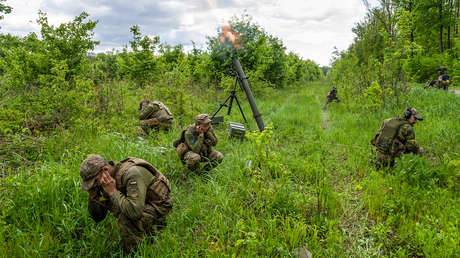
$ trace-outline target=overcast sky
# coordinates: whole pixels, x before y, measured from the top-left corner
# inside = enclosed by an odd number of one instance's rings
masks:
[[[6,4],[13,7],[13,12],[5,16],[4,20],[0,22],[1,32],[23,36],[33,31],[38,32],[39,27],[35,21],[38,16],[38,9],[48,13],[49,22],[56,25],[71,20],[83,11],[90,13],[90,19],[98,21],[95,31],[95,39],[101,42],[95,50],[99,53],[114,48],[119,49],[128,43],[131,38],[129,28],[133,25],[139,25],[143,34],[160,36],[160,40],[172,45],[183,44],[185,49],[190,49],[192,40],[201,48],[206,48],[206,36],[216,36],[218,27],[235,15],[239,15],[245,12],[257,23],[269,33],[282,39],[288,50],[296,53],[305,59],[310,59],[321,65],[329,65],[334,46],[341,50],[346,49],[352,41],[354,36],[351,30],[355,23],[364,19],[366,9],[360,0],[216,0],[79,0],[7,0]]]

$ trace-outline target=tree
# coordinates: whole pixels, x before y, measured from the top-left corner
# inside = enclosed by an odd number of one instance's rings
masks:
[[[12,9],[13,8],[9,6],[4,4],[5,1],[6,3],[6,0],[0,0],[0,19],[1,21],[4,17],[3,13],[4,14],[8,14],[11,13]]]

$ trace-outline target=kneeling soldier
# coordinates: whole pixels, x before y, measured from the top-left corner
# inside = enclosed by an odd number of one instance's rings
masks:
[[[395,157],[400,157],[402,153],[408,153],[421,154],[421,149],[417,144],[415,138],[415,133],[413,127],[417,120],[423,120],[423,119],[415,108],[407,108],[402,117],[385,119],[376,136],[370,141],[376,148],[376,168],[379,169],[388,165],[392,167],[394,164]]]
[[[108,211],[111,211],[118,220],[118,227],[122,246],[125,251],[133,251],[142,240],[143,234],[150,236],[154,235],[155,231],[166,226],[166,222],[165,217],[172,208],[172,201],[170,195],[170,184],[168,180],[165,176],[149,163],[141,159],[133,158],[128,158],[118,163],[112,161],[108,162],[102,157],[98,155],[94,155],[84,160],[81,164],[80,171],[80,175],[83,181],[81,189],[89,192],[88,207],[89,212],[92,219],[97,222],[102,221],[106,216]]]
[[[148,134],[151,129],[161,129],[168,130],[172,125],[173,121],[173,117],[170,111],[162,102],[158,101],[143,100],[140,102],[139,109],[140,113],[139,117],[140,121],[140,125],[144,132]]]
[[[209,170],[213,167],[217,166],[223,159],[223,155],[218,151],[211,148],[217,144],[217,138],[211,125],[211,120],[207,114],[201,114],[196,117],[196,121],[195,125],[191,125],[182,131],[180,139],[176,140],[173,145],[174,145],[181,160],[190,170],[194,170],[198,168],[201,162],[210,162],[205,166],[205,170]]]
[[[340,100],[337,96],[337,89],[334,87],[333,86],[327,96],[327,100],[326,105],[334,101],[335,100],[336,102],[340,102]]]

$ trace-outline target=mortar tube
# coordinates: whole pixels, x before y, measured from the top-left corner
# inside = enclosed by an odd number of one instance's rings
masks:
[[[238,75],[239,81],[241,87],[245,92],[247,97],[254,117],[258,126],[258,127],[261,132],[265,129],[263,119],[262,121],[261,115],[258,110],[257,106],[245,75],[240,62],[235,56],[233,59],[233,64]]]

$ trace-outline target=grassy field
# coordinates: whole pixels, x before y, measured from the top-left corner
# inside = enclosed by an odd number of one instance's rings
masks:
[[[190,173],[183,168],[171,143],[179,134],[181,129],[177,126],[170,132],[142,138],[134,128],[138,122],[134,117],[137,102],[132,101],[133,119],[108,120],[104,130],[93,130],[90,124],[85,130],[57,132],[44,148],[40,165],[16,172],[9,171],[2,181],[0,201],[0,257],[29,256],[88,256],[93,257],[124,256],[118,243],[119,239],[115,217],[111,215],[98,225],[90,219],[86,209],[87,193],[80,190],[79,165],[87,155],[97,153],[111,160],[120,160],[131,155],[150,161],[171,180],[174,207],[168,218],[168,226],[155,237],[147,240],[141,245],[137,254],[146,257],[206,256],[243,257],[265,256],[276,257],[294,256],[296,248],[306,247],[316,257],[356,257],[385,256],[408,257],[420,256],[443,257],[460,257],[460,193],[460,97],[443,91],[415,89],[410,92],[409,101],[400,109],[375,111],[350,107],[343,103],[332,103],[327,109],[323,108],[328,87],[319,81],[297,89],[280,91],[256,100],[268,129],[262,134],[253,133],[245,140],[227,138],[224,126],[216,129],[220,141],[217,147],[225,156],[223,163],[209,173]],[[375,171],[373,164],[375,152],[369,142],[385,118],[400,115],[406,106],[416,107],[425,119],[415,125],[418,143],[429,153],[423,157],[407,155],[399,161],[393,171]],[[121,124],[128,129],[117,132],[110,129],[110,124]],[[228,121],[241,121],[239,113],[235,109]],[[256,129],[255,121],[250,121],[248,128]],[[245,102],[246,115],[251,114]]]

